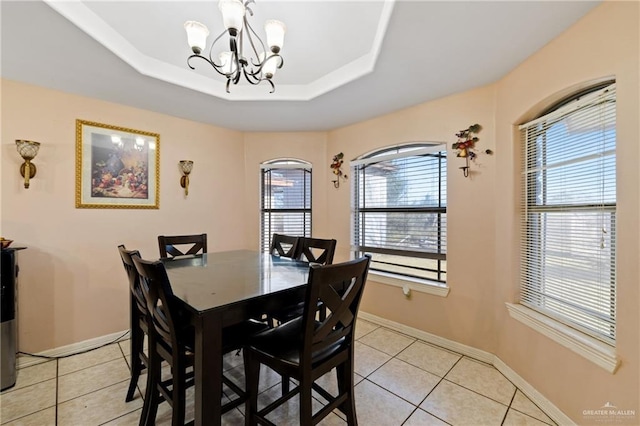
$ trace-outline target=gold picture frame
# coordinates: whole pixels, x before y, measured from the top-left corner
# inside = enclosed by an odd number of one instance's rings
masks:
[[[76,208],[113,208],[136,209],[159,209],[159,168],[160,134],[76,119]]]

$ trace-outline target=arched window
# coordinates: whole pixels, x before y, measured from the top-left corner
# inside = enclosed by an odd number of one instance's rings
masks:
[[[377,151],[351,162],[354,189],[353,216],[353,246],[356,257],[366,253],[372,255],[371,270],[397,277],[409,277],[420,280],[446,282],[446,149],[445,145],[411,144]]]
[[[311,237],[311,191],[312,171],[310,163],[295,159],[279,159],[261,163],[261,251],[268,251],[273,233],[307,237]]]
[[[521,228],[521,304],[611,344],[615,342],[616,328],[616,311],[615,302],[616,280],[616,93],[615,83],[585,91],[559,103],[542,116],[521,126],[523,150],[522,172],[523,176]]]

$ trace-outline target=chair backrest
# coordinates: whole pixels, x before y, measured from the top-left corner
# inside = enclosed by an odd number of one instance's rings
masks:
[[[138,256],[132,256],[133,261],[140,277],[142,282],[146,283],[146,288],[144,285],[141,287],[148,289],[144,293],[151,322],[150,328],[152,327],[155,334],[152,338],[160,338],[174,351],[178,351],[180,347],[178,343],[178,316],[176,303],[165,268],[163,263],[159,261],[154,262],[142,259]]]
[[[311,363],[314,355],[328,350],[337,344],[341,347],[353,344],[355,323],[368,272],[371,256],[366,255],[361,258],[333,265],[314,265],[310,267],[303,317],[304,325],[304,332],[301,363]],[[327,308],[327,317],[319,325],[315,314],[321,305]]]
[[[160,256],[162,258],[184,255],[190,255],[207,252],[207,234],[175,236],[166,236],[162,235],[158,236],[158,241]],[[187,246],[185,247],[177,248],[176,246]]]
[[[316,238],[300,237],[298,241],[298,246],[297,248],[298,252],[296,258],[304,261],[316,263],[324,265],[332,264],[337,241],[334,239],[322,239]]]
[[[277,255],[282,257],[295,258],[298,252],[298,244],[299,238],[295,236],[291,236],[280,234],[274,233],[271,239],[271,243],[269,253],[273,255]]]
[[[118,247],[125,271],[126,271],[129,281],[130,290],[134,297],[135,303],[139,312],[145,316],[148,312],[147,305],[143,290],[142,285],[146,285],[141,280],[133,261],[132,256],[140,256],[139,250],[127,250],[124,245],[119,245]]]

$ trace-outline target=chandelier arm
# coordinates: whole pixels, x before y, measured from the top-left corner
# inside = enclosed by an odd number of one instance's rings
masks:
[[[227,78],[226,87],[226,93],[230,93],[230,85],[231,79],[229,78]]]
[[[271,87],[271,89],[269,93],[274,93],[275,91],[275,85],[271,79],[264,78],[260,78],[244,69],[243,71],[245,76],[245,78],[249,83],[253,85],[257,85],[264,81],[268,82]]]
[[[206,57],[198,54],[193,54],[187,58],[187,63],[190,68],[194,70],[196,68],[195,67],[191,65],[190,60],[194,58],[198,58],[203,60],[210,64],[214,69],[217,72],[221,75],[226,76],[224,77],[228,76],[224,73],[220,71],[221,66],[219,66],[213,62],[213,61]]]
[[[209,50],[209,58],[208,62],[209,62],[217,68],[222,68],[222,64],[218,65],[215,61],[212,56],[213,52],[213,48],[216,43],[226,34],[229,32],[225,29],[212,43]]]
[[[250,71],[249,74],[254,77],[259,79],[262,80],[265,78],[261,77],[262,70],[266,63],[271,60],[278,60],[278,64],[276,67],[277,69],[281,69],[284,63],[283,57],[278,54],[273,54],[259,64],[252,64],[252,65],[260,67],[255,71]]]
[[[248,29],[247,38],[248,38],[254,54],[256,59],[260,62],[256,63],[251,59],[252,65],[256,66],[261,65],[264,61],[260,61],[260,56],[258,52],[252,36],[250,35],[252,34],[256,37],[259,42],[263,53],[264,51],[265,59],[267,56],[267,52],[263,41],[255,31],[248,21],[245,15],[245,25]]]
[[[259,84],[263,79],[259,77],[250,71],[249,71],[245,68],[243,71],[245,78],[250,84],[255,85]]]
[[[253,3],[254,4],[255,4],[255,0],[246,0],[244,3],[245,10],[248,11],[251,16],[255,15],[254,14],[250,6],[249,5]]]
[[[237,50],[233,52],[232,56],[236,66],[235,69],[232,80],[233,80],[233,84],[237,84],[239,81],[242,74],[240,70],[244,70],[244,66],[240,60]]]

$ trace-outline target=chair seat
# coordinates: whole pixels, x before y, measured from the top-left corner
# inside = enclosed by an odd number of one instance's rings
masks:
[[[277,358],[289,364],[289,368],[297,368],[300,364],[301,349],[303,344],[303,340],[304,322],[302,317],[298,317],[277,327],[269,329],[257,334],[250,339],[248,346],[253,350],[265,356]],[[345,347],[346,340],[343,338],[333,344],[317,352],[312,355],[312,364],[315,365],[334,355]],[[316,322],[316,328],[320,326],[320,322]]]
[[[288,306],[274,313],[270,314],[270,318],[280,324],[290,321],[303,315],[305,302],[300,302],[300,303],[293,305]],[[322,320],[326,317],[326,312],[323,307],[321,302],[318,302],[319,313],[320,317],[319,319]]]
[[[252,336],[269,329],[269,327],[266,323],[251,319],[243,322],[239,324],[224,328],[223,331],[223,352],[229,352],[233,350],[242,348],[246,344],[248,336]]]

